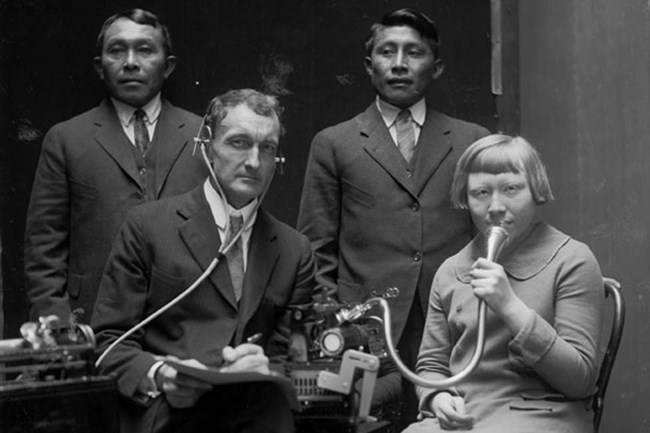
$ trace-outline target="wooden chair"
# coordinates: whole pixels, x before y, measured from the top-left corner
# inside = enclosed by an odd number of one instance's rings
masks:
[[[614,306],[612,325],[605,353],[602,362],[597,383],[597,391],[593,398],[594,424],[594,432],[598,433],[602,415],[605,395],[613,366],[616,358],[623,332],[625,319],[625,305],[623,297],[617,283],[605,277],[604,282],[605,296],[612,299]]]

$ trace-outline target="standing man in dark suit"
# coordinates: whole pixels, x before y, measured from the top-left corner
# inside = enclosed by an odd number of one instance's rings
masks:
[[[163,84],[173,71],[176,63],[168,30],[153,13],[138,9],[134,9],[108,17],[100,31],[97,43],[98,56],[94,60],[94,65],[108,92],[108,97],[97,107],[53,127],[45,137],[32,191],[26,226],[25,259],[26,292],[30,302],[32,319],[51,314],[57,315],[66,323],[72,311],[83,309],[77,318],[89,323],[103,269],[114,238],[129,209],[138,204],[183,193],[198,185],[208,174],[200,160],[192,156],[192,139],[201,124],[198,116],[174,106],[160,96]]]
[[[489,132],[480,126],[452,118],[434,110],[431,101],[425,99],[426,90],[443,73],[444,65],[438,54],[440,42],[435,24],[425,15],[409,9],[401,9],[387,14],[372,27],[366,45],[365,68],[377,93],[377,98],[364,112],[349,120],[319,132],[312,141],[301,200],[298,228],[309,237],[315,250],[319,269],[317,279],[343,302],[362,302],[375,294],[383,295],[389,287],[397,287],[400,295],[388,300],[393,316],[393,335],[402,358],[409,367],[414,367],[420,343],[433,275],[441,263],[470,240],[471,221],[467,212],[451,208],[449,192],[456,161],[467,146]],[[405,422],[413,421],[417,410],[417,402],[412,386],[403,383],[406,400]]]
[[[276,99],[252,90],[247,89],[229,92],[211,101],[201,133],[210,151],[204,157],[213,170],[211,178],[202,185],[183,195],[146,204],[133,209],[117,237],[102,280],[92,323],[99,351],[105,352],[99,360],[99,373],[116,375],[122,399],[121,414],[122,432],[292,432],[293,424],[290,408],[277,391],[258,383],[221,386],[211,392],[211,386],[178,372],[171,361],[219,367],[222,372],[253,371],[269,373],[269,356],[286,354],[290,331],[288,305],[310,303],[314,289],[316,268],[310,243],[305,236],[274,218],[259,206],[274,174],[281,131],[280,107]],[[186,296],[142,329],[128,336],[127,331],[176,297],[211,267],[215,258],[220,259],[213,270]],[[246,343],[248,336],[261,334],[258,344]],[[235,228],[237,219],[243,220],[240,228]]]

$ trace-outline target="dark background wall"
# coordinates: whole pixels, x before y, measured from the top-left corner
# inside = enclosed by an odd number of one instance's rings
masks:
[[[598,258],[604,273],[620,279],[627,304],[627,321],[619,356],[613,372],[607,396],[601,432],[627,432],[642,433],[650,431],[650,374],[648,370],[650,366],[650,276],[648,264],[650,257],[650,27],[650,4],[641,0],[592,0],[583,2],[559,0],[540,2],[520,2],[520,32],[521,132],[540,148],[547,165],[557,200],[544,209],[549,221],[575,237],[589,244]]]
[[[443,41],[442,56],[447,62],[446,72],[429,96],[441,111],[479,123],[491,129],[496,127],[495,103],[490,92],[490,4],[485,1],[407,1],[231,0],[139,1],[35,0],[0,0],[0,202],[5,338],[15,337],[19,326],[27,319],[22,273],[22,244],[26,208],[43,135],[52,125],[95,106],[105,93],[92,67],[96,37],[102,22],[110,15],[125,8],[142,7],[158,14],[170,29],[179,64],[163,91],[174,104],[202,114],[210,98],[230,88],[249,87],[271,91],[280,95],[286,109],[287,134],[282,145],[288,161],[284,176],[277,175],[264,203],[277,216],[291,225],[295,224],[302,181],[310,140],[318,130],[351,117],[364,109],[373,100],[374,94],[363,66],[363,42],[372,23],[387,11],[401,7],[413,7],[430,15],[439,25]]]

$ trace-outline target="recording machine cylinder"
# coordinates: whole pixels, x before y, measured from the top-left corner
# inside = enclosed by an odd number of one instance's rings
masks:
[[[354,324],[351,325],[327,329],[321,335],[319,339],[319,345],[324,355],[332,357],[338,356],[348,349],[357,349],[368,344],[369,338],[369,333],[365,327]]]

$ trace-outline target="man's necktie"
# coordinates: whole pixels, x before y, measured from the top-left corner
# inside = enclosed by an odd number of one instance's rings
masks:
[[[244,267],[242,243],[241,235],[235,244],[227,251],[226,256],[231,277],[236,299],[238,301],[241,299],[244,275]],[[242,216],[230,216],[230,223],[228,240],[230,239],[241,229],[243,222]]]
[[[415,134],[414,127],[411,120],[410,110],[406,109],[399,112],[395,122],[397,143],[399,149],[407,163],[410,163],[415,149]]]
[[[146,119],[146,113],[141,109],[137,109],[134,114],[134,131],[135,143],[138,148],[144,157],[150,144],[148,131],[145,119]]]

